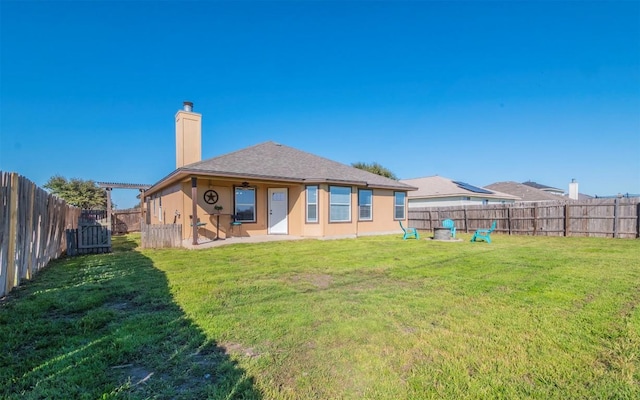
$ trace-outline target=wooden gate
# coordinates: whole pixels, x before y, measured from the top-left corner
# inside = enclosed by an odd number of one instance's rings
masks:
[[[107,225],[106,211],[87,210],[83,210],[78,221],[78,229],[73,229],[67,230],[67,255],[72,256],[86,254],[106,253],[111,252],[111,231]]]

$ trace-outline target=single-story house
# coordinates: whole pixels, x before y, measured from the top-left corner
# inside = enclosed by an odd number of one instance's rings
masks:
[[[455,181],[438,175],[419,178],[401,180],[401,182],[419,189],[408,193],[408,208],[427,207],[457,206],[464,205],[501,204],[509,203],[513,203],[521,199],[516,196],[468,184],[460,181]]]
[[[185,101],[183,109],[176,113],[176,169],[144,192],[147,212],[147,223],[156,224],[179,223],[183,225],[183,239],[191,238],[194,245],[201,236],[211,239],[223,238],[233,235],[249,236],[264,235],[290,235],[319,238],[332,237],[349,237],[400,232],[399,221],[407,221],[407,192],[416,188],[409,185],[274,142],[266,142],[206,160],[201,160],[201,115],[192,111],[192,103]]]
[[[498,190],[519,197],[521,202],[559,201],[566,201],[564,200],[572,201],[572,199],[545,191],[536,188],[526,184],[510,181],[504,182],[496,182],[484,187],[491,190]]]
[[[594,197],[583,193],[579,193],[578,188],[578,182],[574,179],[572,179],[568,186],[569,190],[566,193],[561,189],[530,181],[523,182],[522,184],[528,186],[541,190],[541,191],[559,196],[563,196],[563,199],[569,198],[569,199],[582,201],[591,199]]]

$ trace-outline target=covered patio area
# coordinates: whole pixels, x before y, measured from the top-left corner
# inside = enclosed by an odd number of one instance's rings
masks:
[[[232,237],[216,240],[209,239],[203,236],[199,236],[197,244],[193,244],[193,240],[190,238],[183,240],[182,246],[187,249],[203,249],[241,243],[259,243],[263,242],[286,241],[312,239],[299,236],[289,235],[258,235],[256,236]]]

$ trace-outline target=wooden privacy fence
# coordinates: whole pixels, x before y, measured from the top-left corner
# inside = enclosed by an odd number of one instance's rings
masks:
[[[78,221],[78,229],[69,229],[66,231],[67,239],[67,255],[72,256],[87,254],[94,254],[107,253],[111,252],[111,232],[108,226],[107,210],[82,210],[81,214]]]
[[[577,202],[560,201],[468,206],[417,208],[408,208],[409,225],[422,230],[430,230],[441,225],[443,220],[452,218],[458,231],[473,232],[477,229],[489,228],[493,220],[497,221],[496,232],[512,235],[606,237],[621,238],[640,238],[640,198],[593,199]]]
[[[141,225],[142,214],[141,209],[137,208],[132,209],[116,210],[112,211],[112,230],[113,234],[122,234],[132,232],[137,232],[141,231]]]
[[[141,226],[141,244],[142,248],[171,248],[182,247],[182,224],[174,224],[154,225],[142,223]]]
[[[66,249],[65,236],[65,228],[76,228],[80,209],[68,205],[62,200],[50,194],[27,179],[15,173],[0,172],[0,297],[4,296],[24,280],[31,279],[36,273],[47,265],[50,260],[60,257]]]

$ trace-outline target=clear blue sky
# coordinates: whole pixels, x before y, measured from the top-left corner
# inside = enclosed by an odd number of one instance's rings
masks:
[[[271,140],[341,162],[379,162],[402,178],[439,175],[481,186],[500,181],[534,181],[567,190],[572,177],[580,183],[580,192],[593,195],[640,192],[640,2],[371,2],[367,1],[259,2],[37,2],[0,0],[1,60],[0,170],[16,171],[42,186],[52,175],[113,182],[154,183],[175,169],[174,115],[185,99],[195,102],[194,110],[203,114],[203,159]],[[135,191],[116,191],[113,196],[120,209],[136,204]]]

